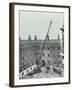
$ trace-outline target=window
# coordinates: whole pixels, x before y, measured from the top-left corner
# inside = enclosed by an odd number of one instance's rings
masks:
[[[58,50],[60,50],[60,47],[58,47]]]
[[[59,55],[58,53],[58,57],[62,57]]]
[[[55,47],[52,47],[52,50],[55,50]]]
[[[43,55],[44,57],[44,52]]]
[[[35,47],[38,49],[40,49],[40,47],[38,46]]]
[[[23,55],[23,59],[24,61],[24,57]]]
[[[42,66],[45,66],[46,64],[45,60],[42,60]]]
[[[49,46],[48,49],[49,51]]]
[[[53,54],[53,57],[55,57],[55,54]]]
[[[36,60],[36,64],[38,64],[38,60]]]
[[[48,54],[48,58],[50,55],[51,54]]]

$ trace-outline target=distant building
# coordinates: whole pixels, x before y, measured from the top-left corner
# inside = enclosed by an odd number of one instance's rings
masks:
[[[44,40],[41,40],[37,39],[37,36],[34,37],[34,40],[32,40],[30,35],[29,34],[28,40],[21,40],[21,37],[19,40],[20,44],[19,42],[19,60],[20,58],[19,62],[19,66],[20,70],[19,69],[20,72],[24,70],[32,65],[37,64],[37,63],[40,64],[43,62],[45,62],[46,65],[48,65],[61,64],[62,63],[62,59],[59,54],[61,51],[61,45],[59,36],[59,34],[57,39],[49,39],[49,36],[47,36],[47,38],[45,46],[42,52],[42,48],[44,44]]]

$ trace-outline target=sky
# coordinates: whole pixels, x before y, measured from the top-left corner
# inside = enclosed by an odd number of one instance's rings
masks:
[[[25,11],[20,11],[20,19],[19,17],[20,22],[19,26],[20,30],[18,31],[20,31],[20,35],[21,39],[28,39],[28,35],[31,35],[31,38],[34,39],[34,36],[37,35],[37,39],[45,39],[47,33],[50,23],[51,20],[52,22],[48,35],[49,33],[49,38],[52,39],[57,39],[59,33],[60,39],[62,38],[62,33],[60,29],[63,25],[64,21],[64,13],[59,13],[61,12],[57,13],[59,12],[39,12]]]

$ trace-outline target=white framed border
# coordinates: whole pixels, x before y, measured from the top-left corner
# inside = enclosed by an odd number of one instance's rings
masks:
[[[15,56],[14,59],[14,85],[17,85],[15,86],[20,85],[27,85],[42,84],[47,84],[56,83],[60,83],[69,82],[69,47],[68,49],[69,45],[69,8],[59,7],[49,7],[51,6],[47,7],[41,6],[36,6],[22,5],[14,5],[14,38],[15,36],[14,41],[14,53],[15,51],[14,56]],[[29,10],[38,11],[42,11],[57,12],[63,12],[64,14],[64,31],[65,29],[64,36],[64,77],[54,78],[49,78],[43,79],[45,78],[41,79],[27,79],[19,80],[19,15],[18,11],[20,10]]]

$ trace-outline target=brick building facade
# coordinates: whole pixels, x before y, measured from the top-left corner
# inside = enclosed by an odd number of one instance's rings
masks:
[[[62,59],[60,55],[59,57],[59,53],[61,52],[61,44],[60,39],[58,34],[58,38],[56,39],[49,39],[49,35],[47,38],[45,46],[42,52],[42,48],[44,44],[44,40],[40,40],[38,39],[37,41],[37,37],[35,34],[34,40],[31,40],[31,36],[29,34],[28,40],[21,40],[21,38],[19,38],[19,60],[20,58],[19,63],[19,72],[23,71],[24,70],[32,65],[36,64],[36,63],[40,64],[44,61],[46,64],[47,65],[61,64],[62,63]]]

